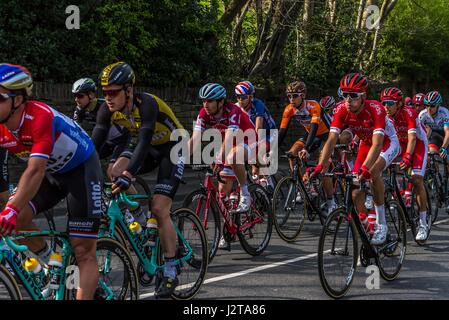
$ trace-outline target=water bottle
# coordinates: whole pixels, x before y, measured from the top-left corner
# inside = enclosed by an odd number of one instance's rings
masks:
[[[25,260],[23,264],[24,269],[28,272],[33,275],[33,276],[39,284],[40,284],[45,274],[44,274],[42,266],[40,264],[37,259],[30,257]]]
[[[61,279],[62,265],[62,257],[60,253],[56,252],[54,252],[50,257],[50,259],[48,263],[50,278],[49,288],[55,290],[59,289]]]
[[[145,246],[150,246],[152,247],[156,245],[156,240],[158,232],[158,226],[157,219],[153,217],[152,217],[147,220],[147,226],[146,224],[147,230],[147,240],[145,244]]]

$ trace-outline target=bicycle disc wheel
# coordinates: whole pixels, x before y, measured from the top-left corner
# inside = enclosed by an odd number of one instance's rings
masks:
[[[176,249],[176,258],[179,262],[177,269],[178,284],[172,296],[173,299],[180,300],[186,300],[191,299],[197,294],[203,283],[206,275],[208,263],[208,251],[206,235],[201,223],[196,214],[191,210],[187,208],[179,208],[171,214],[172,221],[178,230],[177,234]],[[161,245],[159,240],[158,255],[158,263],[160,266],[164,263]],[[158,279],[156,279],[156,288],[158,285]]]
[[[358,254],[358,245],[356,235],[356,229],[354,223],[351,218],[348,219],[346,208],[342,207],[331,212],[322,229],[319,241],[318,254],[318,265],[320,282],[325,292],[331,297],[337,299],[343,297],[349,289],[352,283],[357,264]]]
[[[211,199],[209,207],[207,211],[207,217],[206,214],[206,191],[203,189],[199,189],[193,191],[186,196],[183,202],[182,207],[188,208],[195,212],[199,218],[205,230],[208,242],[209,254],[209,264],[217,252],[221,234],[221,220],[218,207],[214,199]]]
[[[385,215],[388,228],[387,240],[383,245],[377,246],[378,255],[376,258],[380,273],[383,279],[390,281],[394,280],[398,275],[402,267],[406,252],[406,238],[407,230],[404,212],[399,204],[396,200],[390,200],[385,203]]]
[[[279,181],[274,192],[272,201],[273,223],[278,234],[281,239],[287,242],[293,242],[299,235],[304,224],[306,208],[303,200],[305,197],[300,190],[298,190],[296,185],[291,176],[286,176]],[[296,201],[298,191],[301,192],[301,201]]]
[[[16,280],[15,280],[13,276],[4,265],[0,264],[0,300],[22,300],[23,298],[20,290]]]
[[[234,218],[238,227],[238,238],[244,250],[249,254],[254,256],[259,255],[266,249],[270,240],[272,231],[272,215],[270,201],[266,190],[258,184],[250,184],[248,189],[252,199],[250,209],[247,213],[235,214]]]

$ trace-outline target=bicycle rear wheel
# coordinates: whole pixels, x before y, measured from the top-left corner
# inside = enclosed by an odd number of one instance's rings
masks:
[[[259,255],[266,249],[271,237],[273,220],[272,219],[271,204],[266,190],[258,184],[251,184],[248,188],[251,195],[252,201],[250,210],[247,213],[235,214],[234,218],[238,228],[238,238],[244,250],[249,254],[254,256]]]
[[[201,223],[196,214],[191,210],[187,208],[178,208],[171,215],[172,220],[177,229],[177,246],[175,258],[180,262],[177,266],[178,280],[178,284],[172,296],[173,299],[180,300],[186,300],[191,299],[197,294],[203,283],[206,275],[208,263],[208,251],[206,235]],[[159,240],[158,255],[158,263],[161,267],[164,264],[161,244]],[[156,288],[160,279],[160,270],[156,282]]]
[[[304,201],[305,197],[297,187],[291,176],[286,176],[279,181],[274,192],[272,201],[273,223],[278,234],[281,239],[287,242],[294,242],[300,233],[304,224],[306,208]],[[301,201],[296,201],[298,191],[301,193]]]
[[[23,298],[17,282],[7,268],[2,264],[0,264],[0,300],[22,300]]]
[[[211,199],[210,203],[209,208],[206,208],[206,191],[203,189],[199,189],[193,191],[186,196],[183,202],[182,207],[188,208],[195,212],[199,218],[205,230],[208,242],[209,254],[209,264],[217,252],[221,234],[221,220],[218,207],[214,199]],[[207,213],[207,219],[206,216],[206,211]]]
[[[406,243],[407,226],[404,213],[399,203],[395,200],[388,200],[385,204],[385,215],[388,228],[387,240],[383,245],[377,246],[378,256],[375,258],[382,278],[388,281],[394,280],[398,275],[402,267],[406,252],[406,248],[407,242]]]
[[[318,254],[318,265],[320,281],[325,292],[331,297],[337,299],[343,297],[349,289],[352,283],[357,264],[358,254],[358,246],[355,226],[345,207],[341,207],[330,213],[322,229],[319,241]]]

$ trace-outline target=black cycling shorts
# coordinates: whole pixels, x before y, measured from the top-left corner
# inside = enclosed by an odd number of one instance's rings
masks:
[[[327,141],[329,133],[326,133],[319,136],[315,136],[315,137],[312,144],[310,148],[310,153],[311,153],[320,148]],[[306,143],[308,138],[308,132],[305,132],[297,141],[297,143],[300,142],[305,146]]]
[[[67,227],[70,237],[83,238],[97,238],[101,218],[103,214],[104,207],[102,203],[102,196],[103,176],[98,156],[95,151],[87,161],[70,171],[62,174],[54,173],[47,173],[35,197],[30,201],[30,205],[35,214],[51,209],[62,200],[66,197],[69,218],[68,219]]]
[[[433,144],[439,147],[440,149],[443,144],[444,138],[440,133],[433,130],[432,131],[429,138],[429,145],[432,144]]]

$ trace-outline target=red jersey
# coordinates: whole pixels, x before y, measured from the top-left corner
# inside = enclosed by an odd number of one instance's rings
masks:
[[[392,118],[390,115],[389,118],[393,123],[397,133],[399,141],[402,146],[406,146],[408,142],[408,133],[415,133],[418,140],[425,141],[427,140],[426,135],[418,117],[418,115],[415,109],[405,106],[401,107]]]

